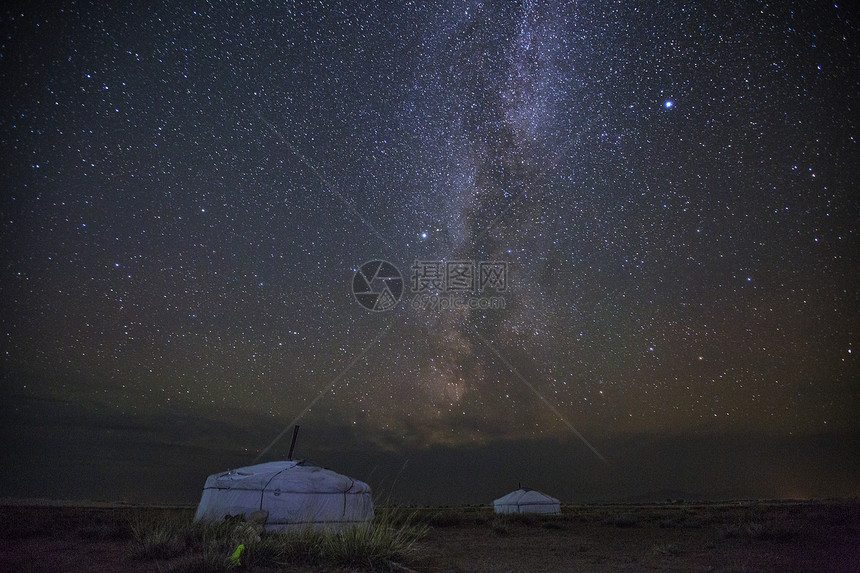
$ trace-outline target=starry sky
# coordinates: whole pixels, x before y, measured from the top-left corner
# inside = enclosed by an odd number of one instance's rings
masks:
[[[798,497],[859,495],[858,240],[858,13],[833,2],[300,2],[246,3],[23,3],[0,13],[0,187],[3,458],[0,495],[193,503],[208,473],[286,456],[292,424],[302,425],[296,454],[371,483],[375,490],[415,503],[486,503],[523,483],[570,501],[643,499],[649,496]],[[443,308],[416,305],[410,278],[414,261],[505,263],[507,286],[500,306]],[[354,273],[372,259],[389,261],[404,275],[404,296],[392,310],[371,313],[352,293]]]

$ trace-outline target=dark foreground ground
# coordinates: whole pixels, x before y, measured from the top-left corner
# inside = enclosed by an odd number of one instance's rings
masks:
[[[529,516],[496,517],[488,507],[428,508],[417,509],[414,519],[430,526],[407,565],[392,564],[382,570],[432,572],[608,571],[748,572],[761,571],[860,572],[860,500],[840,501],[685,504],[564,506],[562,516],[533,517]],[[183,571],[176,556],[140,558],[132,550],[131,509],[126,507],[93,507],[0,505],[0,571]],[[332,570],[332,566],[305,564],[288,565],[282,571],[314,572]],[[361,566],[340,566],[336,571],[361,571]],[[259,567],[245,570],[258,572],[279,570]],[[146,508],[150,512],[177,510]]]

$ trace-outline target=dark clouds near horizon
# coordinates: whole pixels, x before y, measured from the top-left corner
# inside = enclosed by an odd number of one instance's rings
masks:
[[[346,468],[372,485],[377,501],[440,505],[485,504],[521,485],[549,491],[567,503],[745,499],[854,497],[860,461],[854,454],[860,446],[856,434],[828,434],[785,436],[762,434],[619,434],[595,444],[613,457],[609,465],[585,453],[578,440],[564,437],[496,441],[490,444],[435,445],[388,448],[368,439],[368,434],[351,427],[312,424],[301,429],[295,455],[338,470]],[[178,411],[168,411],[131,420],[106,410],[92,411],[77,404],[58,401],[20,400],[15,403],[13,416],[3,420],[3,433],[10,438],[3,452],[8,461],[0,485],[6,497],[183,504],[197,503],[206,475],[248,463],[248,445],[266,442],[281,429],[272,422],[255,426],[246,424],[247,413],[231,412],[227,420],[202,420]],[[286,459],[290,439],[275,448],[270,459]]]
[[[0,495],[189,501],[207,473],[251,463],[293,419],[301,422],[300,454],[419,502],[487,502],[480,484],[500,495],[522,481],[570,500],[629,499],[662,491],[709,497],[856,495],[858,384],[857,150],[858,36],[856,12],[821,2],[760,3],[741,6],[652,2],[274,3],[110,7],[100,3],[4,8],[0,25],[2,192],[2,428],[17,470],[2,475]],[[355,302],[350,287],[355,268],[377,257],[393,262],[408,279],[413,261],[501,261],[510,265],[504,309],[416,310],[408,292],[397,309],[371,314]],[[175,484],[175,494],[150,488],[161,479]],[[276,443],[265,459],[285,456],[285,443]],[[54,472],[66,489],[50,489]]]

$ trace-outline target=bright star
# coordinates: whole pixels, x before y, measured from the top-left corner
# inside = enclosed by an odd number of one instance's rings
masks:
[[[673,108],[674,102],[670,100],[666,100],[668,101],[665,101],[664,106],[667,109]]]
[[[422,239],[426,239],[428,237],[428,233],[426,232],[422,232],[420,236]]]

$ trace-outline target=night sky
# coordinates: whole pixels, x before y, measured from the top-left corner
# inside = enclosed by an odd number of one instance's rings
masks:
[[[77,2],[54,8],[27,2],[0,15],[0,178],[3,467],[0,496],[196,503],[206,474],[286,456],[293,423],[302,425],[295,454],[369,482],[379,494],[417,503],[486,503],[523,483],[572,502],[673,497],[811,497],[860,495],[859,282],[858,13],[833,2],[647,2],[299,2],[130,4]],[[414,262],[504,264],[507,289],[416,292]],[[395,308],[375,313],[361,306],[352,292],[355,272],[370,260],[387,260],[403,274],[404,293]],[[495,307],[419,308],[420,294],[499,303]]]

